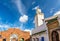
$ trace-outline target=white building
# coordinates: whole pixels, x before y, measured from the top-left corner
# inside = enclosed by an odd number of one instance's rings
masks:
[[[55,15],[51,17],[44,19],[44,15],[38,7],[36,10],[35,23],[35,28],[36,29],[32,30],[32,36],[31,34],[32,41],[60,41],[60,13],[59,15]]]
[[[32,30],[32,41],[49,41],[48,32],[46,24],[44,19],[44,15],[38,7],[36,10],[35,23],[35,28],[36,29]]]

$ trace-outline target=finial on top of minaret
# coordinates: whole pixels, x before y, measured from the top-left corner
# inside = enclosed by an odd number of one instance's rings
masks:
[[[41,9],[38,7],[37,6],[36,13],[39,14],[41,13]]]
[[[44,18],[44,14],[42,13],[40,8],[39,7],[38,5],[36,8],[35,6],[36,10],[35,8],[36,12],[35,21],[35,26],[38,27],[42,25],[43,23]]]

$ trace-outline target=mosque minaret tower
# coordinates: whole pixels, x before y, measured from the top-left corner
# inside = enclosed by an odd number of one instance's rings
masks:
[[[41,11],[41,9],[37,8],[36,10],[35,21],[35,27],[38,27],[42,25],[43,24],[44,16],[44,15]]]

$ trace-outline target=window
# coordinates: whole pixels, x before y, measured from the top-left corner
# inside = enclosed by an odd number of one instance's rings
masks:
[[[3,41],[6,41],[6,39],[3,39]]]
[[[41,41],[44,41],[44,37],[41,37]]]
[[[52,36],[51,34],[52,38],[52,41],[59,41],[59,35],[57,31],[52,31]]]

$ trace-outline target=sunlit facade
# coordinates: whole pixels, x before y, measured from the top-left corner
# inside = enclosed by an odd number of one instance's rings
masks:
[[[16,28],[11,28],[5,31],[0,32],[0,41],[30,41],[30,33],[25,31],[21,31],[20,29]]]
[[[44,17],[44,15],[40,12],[39,11],[37,15],[36,13],[35,20],[35,29],[32,30],[32,34],[31,38],[32,36],[32,41],[60,41],[60,15],[57,15],[47,18],[44,19],[43,17],[42,19],[42,15]],[[40,14],[39,15],[39,13],[40,13]]]

